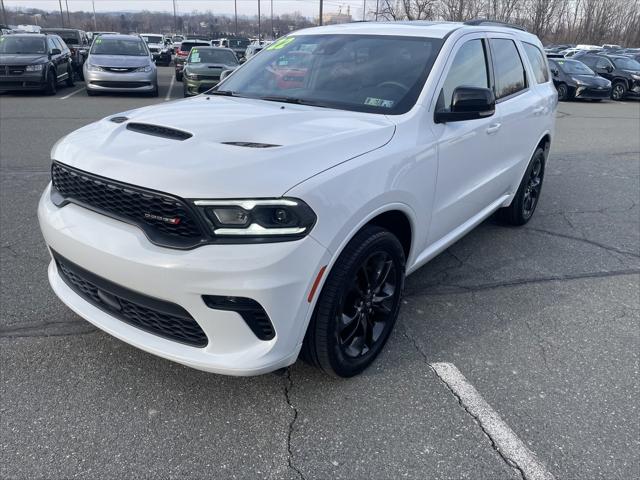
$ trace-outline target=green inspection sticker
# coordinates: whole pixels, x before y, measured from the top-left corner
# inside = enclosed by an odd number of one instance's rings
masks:
[[[276,50],[281,49],[293,42],[295,39],[295,37],[285,37],[275,42],[269,46],[268,45],[267,50]]]
[[[392,108],[395,102],[391,100],[379,99],[380,98],[367,97],[365,100],[364,104],[370,106],[380,107],[387,108]]]

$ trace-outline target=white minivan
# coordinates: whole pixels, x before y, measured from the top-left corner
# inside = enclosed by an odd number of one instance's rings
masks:
[[[372,363],[388,339],[399,313],[404,279],[496,211],[507,225],[525,225],[538,204],[553,132],[557,96],[539,38],[512,25],[477,21],[467,23],[429,22],[357,23],[305,29],[281,38],[224,79],[216,88],[196,97],[123,112],[84,127],[59,140],[52,149],[51,179],[37,207],[40,225],[51,255],[48,276],[54,291],[73,311],[112,335],[145,351],[202,370],[232,375],[259,374],[286,367],[300,356],[333,376],[353,377]]]

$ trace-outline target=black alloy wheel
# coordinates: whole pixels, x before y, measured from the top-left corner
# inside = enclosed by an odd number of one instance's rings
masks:
[[[47,95],[55,95],[57,91],[57,81],[56,74],[54,70],[50,70],[48,73],[46,84],[44,92]]]
[[[557,86],[558,98],[559,101],[564,101],[568,99],[569,93],[568,88],[566,84],[561,84]]]
[[[328,275],[318,298],[313,315],[306,333],[301,354],[302,358],[332,376],[349,377],[356,375],[368,367],[380,353],[394,326],[399,312],[405,275],[405,253],[397,237],[387,230],[377,226],[371,225],[363,228],[347,245],[336,261]]]
[[[519,226],[526,224],[532,218],[540,198],[544,178],[546,157],[545,149],[539,146],[534,153],[525,172],[518,189],[510,205],[497,211],[498,217],[504,222],[510,225]]]
[[[619,81],[615,83],[614,82],[611,93],[611,98],[614,100],[619,101],[623,99],[626,93],[626,87],[624,83]]]

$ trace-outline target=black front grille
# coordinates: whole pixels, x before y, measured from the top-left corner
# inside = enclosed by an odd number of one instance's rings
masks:
[[[168,339],[196,347],[203,347],[207,345],[208,340],[206,335],[199,325],[188,312],[178,305],[141,294],[128,289],[96,275],[71,262],[55,252],[52,252],[60,275],[66,284],[79,295],[97,307],[124,322],[138,328]]]
[[[589,87],[580,90],[577,96],[581,97],[598,98],[608,98],[610,95],[610,89],[600,89]]]
[[[139,68],[141,67],[100,67],[104,69],[102,70],[108,71],[114,73],[128,73],[133,72]]]
[[[53,161],[52,168],[53,201],[59,206],[72,202],[133,224],[139,226],[154,244],[175,248],[192,248],[206,240],[197,215],[187,203],[180,199],[166,194],[115,181],[76,169]],[[62,200],[55,198],[55,192],[61,196]]]
[[[5,75],[20,75],[24,73],[26,68],[26,66],[20,65],[0,65],[0,74]]]

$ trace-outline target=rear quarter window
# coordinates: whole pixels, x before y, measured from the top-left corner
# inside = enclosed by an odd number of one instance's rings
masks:
[[[532,67],[537,84],[545,83],[549,81],[549,70],[544,56],[537,46],[524,42],[522,43],[526,55]]]

